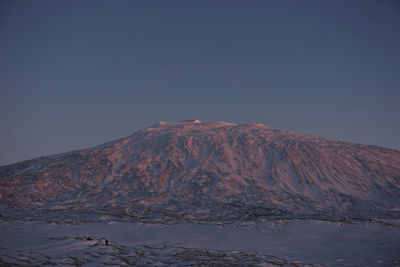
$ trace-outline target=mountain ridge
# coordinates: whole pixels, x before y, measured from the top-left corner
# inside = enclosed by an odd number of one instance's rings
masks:
[[[234,220],[242,218],[318,216],[351,216],[355,217],[376,216],[397,216],[400,205],[400,151],[373,146],[357,144],[270,128],[260,123],[235,124],[224,122],[201,122],[197,119],[171,123],[162,122],[128,136],[94,147],[30,160],[0,167],[0,202],[4,207],[1,213],[13,217],[13,211],[25,210],[30,207],[37,211],[57,214],[69,209],[77,211],[79,217],[86,217],[82,211],[90,209],[93,213],[126,218],[175,219]]]

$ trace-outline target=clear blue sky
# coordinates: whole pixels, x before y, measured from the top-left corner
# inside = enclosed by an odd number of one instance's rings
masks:
[[[366,144],[373,144],[400,150],[400,1],[394,1],[184,1],[2,1],[0,3],[0,165],[40,156],[93,146],[127,135],[160,121],[178,121],[194,117],[203,121],[260,122],[272,127]]]

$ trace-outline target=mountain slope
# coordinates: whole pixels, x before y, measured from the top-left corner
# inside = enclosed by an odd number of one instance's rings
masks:
[[[77,220],[90,220],[102,215],[133,219],[150,220],[156,219],[169,220],[194,219],[199,220],[251,220],[259,217],[338,216],[366,217],[397,216],[400,209],[400,151],[371,146],[361,145],[274,129],[261,124],[243,124],[239,125],[223,122],[204,123],[195,120],[175,123],[163,122],[124,138],[94,148],[30,160],[6,166],[0,167],[0,199],[3,216],[21,218],[38,218],[42,216],[58,219],[73,217]]]

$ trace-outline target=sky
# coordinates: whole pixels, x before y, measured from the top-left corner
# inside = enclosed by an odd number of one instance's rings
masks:
[[[187,119],[198,119],[202,121],[226,121],[234,123],[260,122],[271,127],[358,143],[376,145],[400,150],[400,1],[286,1],[190,1],[4,1],[0,1],[0,166],[22,160],[94,146],[128,135],[161,121],[179,121]]]

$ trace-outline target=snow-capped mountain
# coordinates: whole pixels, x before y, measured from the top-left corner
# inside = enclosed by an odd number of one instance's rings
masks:
[[[240,124],[221,122],[202,123],[198,119],[174,123],[161,122],[151,127],[137,132],[130,136],[93,148],[40,158],[0,167],[0,213],[7,218],[33,218],[89,220],[112,217],[130,220],[251,220],[261,218],[318,216],[334,218],[346,216],[353,218],[399,216],[400,206],[400,151],[373,146],[362,145],[274,129],[258,123]]]

